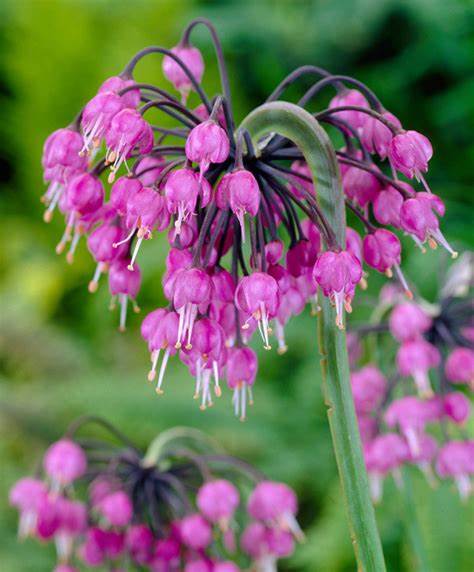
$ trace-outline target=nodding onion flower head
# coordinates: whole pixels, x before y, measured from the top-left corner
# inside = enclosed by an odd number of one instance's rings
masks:
[[[472,492],[471,478],[474,471],[472,441],[465,432],[471,413],[471,401],[469,393],[473,389],[474,353],[469,335],[469,326],[472,322],[472,298],[468,298],[472,257],[465,255],[449,269],[446,283],[441,286],[439,299],[433,304],[421,299],[407,303],[402,300],[401,293],[381,294],[379,304],[374,310],[374,316],[383,316],[382,320],[363,327],[364,333],[376,333],[387,357],[394,355],[394,349],[398,346],[395,359],[384,359],[384,373],[374,363],[360,364],[364,352],[359,352],[352,361],[351,383],[373,498],[377,501],[381,499],[384,478],[391,474],[398,486],[402,486],[400,468],[404,465],[412,465],[421,471],[430,487],[436,487],[438,479],[454,480],[463,500]],[[357,332],[352,332],[353,339],[359,339]]]
[[[422,251],[439,244],[457,256],[441,232],[440,220],[446,210],[441,199],[430,191],[425,176],[433,149],[425,136],[402,127],[400,120],[384,109],[372,91],[357,80],[334,80],[328,71],[323,84],[337,92],[326,109],[319,110],[318,117],[323,128],[329,124],[328,137],[337,129],[346,145],[330,154],[339,164],[350,224],[343,244],[341,229],[334,227],[327,214],[328,198],[318,184],[326,175],[312,172],[300,149],[289,140],[271,133],[255,142],[244,128],[236,128],[225,73],[225,62],[218,56],[224,93],[208,95],[202,82],[204,63],[200,50],[189,42],[193,28],[204,23],[197,19],[186,29],[179,44],[170,50],[155,45],[138,52],[121,73],[106,79],[69,126],[55,131],[46,139],[41,160],[48,188],[43,198],[46,207],[45,220],[50,221],[56,206],[65,220],[65,229],[57,248],[71,263],[83,235],[96,266],[88,290],[96,292],[101,275],[107,275],[113,301],[120,303],[120,330],[124,330],[129,300],[135,310],[142,274],[136,263],[143,250],[157,248],[155,237],[163,232],[168,251],[162,285],[167,304],[163,309],[149,308],[141,331],[150,351],[149,381],[156,381],[155,392],[162,394],[165,372],[172,355],[184,363],[195,381],[193,394],[201,409],[208,409],[221,394],[221,385],[232,389],[232,405],[238,417],[245,417],[256,377],[257,359],[250,346],[257,335],[267,350],[274,344],[279,354],[287,352],[286,328],[291,318],[303,313],[306,306],[317,316],[324,295],[335,308],[335,320],[339,329],[345,329],[345,312],[350,312],[358,283],[365,290],[374,270],[385,274],[399,296],[398,282],[410,300],[413,296],[401,267],[403,256],[400,233],[407,233]],[[422,393],[428,393],[437,355],[427,334],[432,331],[431,317],[407,316],[407,325],[393,325],[394,336],[404,343],[398,358],[401,375],[417,379]],[[135,67],[142,58],[161,56],[169,91],[151,83],[135,83]],[[448,367],[450,381],[472,385],[472,366],[467,373],[455,365]],[[277,87],[274,98],[285,99],[287,87],[294,82],[292,74]],[[313,104],[309,91],[299,105]],[[90,556],[97,541],[89,540],[86,551]],[[398,172],[412,179],[410,184],[398,178]],[[151,125],[148,115],[152,107],[155,115]],[[149,266],[154,256],[142,257]],[[197,99],[187,106],[187,96]]]
[[[111,436],[95,440],[93,446],[76,435],[86,423],[101,421],[94,417],[83,417],[72,424],[66,437],[50,446],[44,458],[44,474],[21,479],[12,486],[9,497],[10,505],[19,511],[19,535],[21,539],[32,537],[55,545],[58,563],[56,570],[92,569],[113,562],[115,570],[135,567],[152,572],[158,570],[208,570],[224,572],[234,572],[242,569],[236,564],[260,572],[266,572],[269,555],[274,566],[278,559],[291,555],[295,548],[295,540],[304,539],[296,519],[297,505],[296,495],[287,485],[266,480],[256,468],[215,448],[207,437],[196,431],[180,427],[159,435],[144,454],[120,431],[103,422]],[[156,450],[156,446],[164,437],[167,443],[165,456]],[[256,539],[255,526],[259,532],[258,546],[252,547],[252,539]],[[186,450],[182,447],[183,430],[186,435]],[[101,449],[100,460],[97,455],[97,444]]]

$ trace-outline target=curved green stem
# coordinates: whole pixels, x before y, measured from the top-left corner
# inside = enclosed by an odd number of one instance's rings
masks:
[[[328,409],[328,416],[352,540],[359,569],[365,572],[385,572],[385,564],[374,512],[369,493],[369,489],[351,391],[345,334],[335,326],[335,311],[331,306],[328,299],[324,297],[319,323],[321,363],[324,383],[325,399]],[[339,245],[345,245],[345,208],[337,159],[331,143],[326,133],[308,112],[294,104],[283,102],[273,102],[262,105],[246,117],[241,126],[249,131],[256,148],[259,139],[271,133],[277,133],[293,141],[301,151],[312,173],[320,208],[334,231]]]

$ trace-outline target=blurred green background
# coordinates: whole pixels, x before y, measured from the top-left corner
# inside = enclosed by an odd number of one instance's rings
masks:
[[[117,315],[107,311],[108,295],[105,283],[93,297],[86,290],[94,268],[83,243],[72,268],[53,252],[64,226],[58,215],[49,227],[42,222],[40,157],[43,140],[53,130],[66,124],[106,77],[118,73],[134,52],[149,44],[175,45],[183,27],[193,16],[208,16],[219,29],[230,70],[236,113],[239,119],[261,102],[285,74],[303,63],[313,63],[364,80],[405,125],[423,132],[432,140],[435,151],[428,181],[448,203],[442,230],[460,251],[473,246],[472,193],[474,154],[474,6],[471,0],[374,0],[290,1],[252,0],[96,1],[0,0],[0,203],[1,207],[0,448],[0,569],[4,572],[48,571],[53,566],[53,552],[29,541],[20,546],[16,541],[16,514],[6,504],[7,491],[15,479],[33,470],[48,442],[59,437],[74,417],[87,412],[105,416],[144,446],[159,430],[187,423],[215,435],[230,452],[254,463],[274,479],[284,479],[296,489],[301,500],[300,519],[309,536],[292,559],[282,564],[284,570],[333,572],[355,570],[322,400],[316,352],[316,324],[307,314],[293,321],[288,331],[289,352],[281,358],[274,353],[262,355],[253,411],[244,425],[233,418],[228,393],[212,410],[202,414],[191,399],[192,383],[185,369],[174,360],[167,373],[165,397],[158,399],[145,381],[149,357],[138,333],[140,319],[132,315],[125,335],[117,334]],[[462,505],[452,487],[445,483],[434,492],[414,473],[416,507],[433,572],[467,572],[474,569],[472,506]],[[406,532],[406,519],[400,494],[389,479],[378,515],[389,571],[416,571]],[[165,253],[165,243],[155,240],[143,246],[140,259],[145,282],[138,300],[144,313],[163,303],[160,281]],[[442,258],[437,253],[417,254],[409,243],[403,266],[425,296],[434,297]],[[212,93],[219,88],[211,44],[203,29],[192,35],[206,57],[205,87]],[[363,320],[381,282],[373,276],[367,298],[359,297],[353,320]],[[151,58],[140,64],[138,77],[160,83],[160,60]]]

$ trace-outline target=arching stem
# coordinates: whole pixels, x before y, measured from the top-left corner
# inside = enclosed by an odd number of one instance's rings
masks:
[[[335,326],[335,312],[326,297],[322,302],[322,312],[319,319],[320,348],[325,397],[333,443],[351,535],[359,570],[366,572],[382,572],[386,569],[374,511],[370,498],[368,483],[350,385],[348,360],[345,334]],[[294,104],[283,102],[272,102],[263,105],[252,112],[243,122],[241,127],[248,130],[257,149],[258,139],[271,133],[277,133],[290,140],[300,149],[312,173],[320,207],[333,230],[340,246],[345,245],[345,208],[337,159],[333,147],[326,133],[309,113]]]

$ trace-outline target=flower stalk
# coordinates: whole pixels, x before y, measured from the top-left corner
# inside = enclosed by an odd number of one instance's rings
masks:
[[[326,404],[328,408],[328,416],[352,540],[359,569],[365,572],[385,570],[384,558],[370,495],[351,390],[345,333],[336,326],[335,319],[336,313],[328,299],[324,297],[319,322],[319,333],[321,360]],[[345,245],[345,217],[344,198],[336,155],[327,135],[311,115],[296,105],[285,102],[272,102],[261,106],[248,115],[241,127],[249,131],[257,148],[259,138],[270,133],[276,133],[292,141],[301,151],[311,171],[315,186],[318,190],[318,205],[334,231],[339,245]]]

